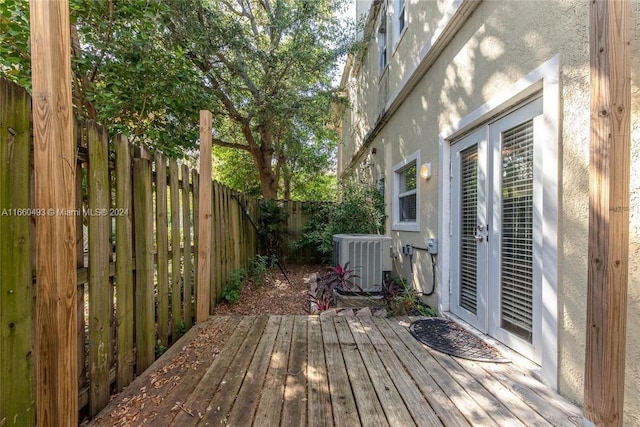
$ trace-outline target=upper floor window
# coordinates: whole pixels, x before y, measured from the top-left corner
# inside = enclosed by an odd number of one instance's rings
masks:
[[[406,26],[406,4],[408,0],[396,0],[395,8],[394,12],[395,24],[395,29],[396,39],[395,44],[399,41],[400,36],[405,28]]]
[[[387,65],[387,51],[388,53],[387,44],[386,17],[386,7],[383,7],[380,17],[380,22],[378,28],[378,36],[379,58],[379,69],[380,73],[384,72]]]

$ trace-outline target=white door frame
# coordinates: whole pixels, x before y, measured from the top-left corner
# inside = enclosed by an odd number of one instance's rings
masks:
[[[537,236],[534,242],[534,267],[541,273],[533,279],[540,281],[534,285],[541,289],[541,317],[539,334],[541,338],[540,361],[543,382],[557,391],[558,385],[558,257],[559,176],[560,104],[560,62],[558,54],[520,80],[462,119],[458,123],[442,132],[439,138],[439,179],[439,217],[438,232],[440,240],[439,275],[440,290],[438,298],[438,308],[440,312],[449,312],[451,308],[451,272],[452,262],[450,255],[452,240],[451,232],[452,227],[450,179],[451,175],[451,141],[498,116],[504,111],[514,107],[534,94],[541,92],[543,99],[543,114],[539,123],[542,129],[538,146],[534,148],[539,155],[534,155],[534,170],[540,173],[543,191],[535,196],[534,207],[540,208],[543,215],[539,224],[534,224],[534,232]],[[541,165],[544,158],[544,169]]]

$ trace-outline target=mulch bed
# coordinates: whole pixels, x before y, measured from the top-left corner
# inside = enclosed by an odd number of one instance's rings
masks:
[[[271,314],[275,315],[296,314],[309,314],[309,303],[307,299],[309,288],[309,278],[312,273],[316,272],[321,274],[326,270],[326,266],[316,265],[287,265],[284,269],[287,273],[286,277],[277,266],[268,271],[263,284],[256,284],[248,280],[241,291],[239,303],[231,304],[222,301],[215,307],[215,315],[256,315]]]

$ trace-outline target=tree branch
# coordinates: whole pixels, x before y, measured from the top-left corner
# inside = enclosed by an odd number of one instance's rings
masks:
[[[244,150],[245,151],[251,152],[251,149],[249,145],[230,142],[216,138],[212,138],[212,143],[218,146],[227,148]]]

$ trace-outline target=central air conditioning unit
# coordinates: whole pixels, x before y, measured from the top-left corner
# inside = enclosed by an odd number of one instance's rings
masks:
[[[392,271],[392,238],[388,236],[364,234],[339,234],[333,236],[334,249],[333,254],[333,263],[334,267],[338,265],[344,266],[349,263],[348,267],[356,276],[351,280],[365,292],[370,293],[382,293],[382,285],[385,279],[385,273]]]

